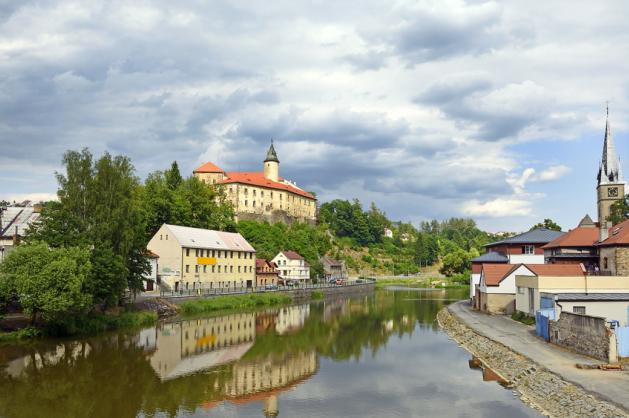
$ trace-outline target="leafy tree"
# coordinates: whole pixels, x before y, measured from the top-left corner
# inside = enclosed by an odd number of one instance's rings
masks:
[[[451,276],[457,274],[464,273],[469,267],[470,262],[471,258],[470,254],[466,251],[462,249],[456,249],[458,250],[448,253],[443,259],[443,264],[439,271],[447,276]]]
[[[547,218],[544,221],[534,225],[531,228],[531,230],[541,228],[553,230],[557,231],[561,231],[561,226],[560,226],[551,219]]]
[[[66,317],[87,312],[91,308],[92,296],[85,290],[90,274],[91,267],[89,251],[78,247],[60,248],[50,248],[44,243],[33,243],[20,246],[9,254],[0,267],[0,281],[3,282],[3,287],[16,295],[25,312],[30,314],[34,323],[40,314],[43,319],[49,322],[62,322]]]
[[[615,225],[629,218],[629,204],[628,200],[629,196],[626,196],[625,198],[617,201],[612,204],[610,208],[610,215],[605,219],[613,225]]]
[[[65,173],[57,173],[59,202],[45,205],[39,221],[28,232],[26,241],[42,241],[53,247],[89,246],[94,249],[89,256],[96,267],[91,274],[104,276],[90,278],[90,288],[94,293],[95,302],[117,303],[121,299],[125,288],[135,291],[141,288],[142,277],[149,269],[148,261],[142,257],[132,256],[143,252],[147,241],[145,215],[139,202],[140,185],[130,160],[123,156],[112,156],[106,153],[95,162],[89,150],[85,149],[80,152],[68,151],[64,156]],[[106,284],[103,291],[97,284]],[[114,281],[112,274],[120,275]]]
[[[183,183],[183,178],[180,173],[177,161],[173,161],[170,169],[164,172],[166,183],[170,190],[175,190]]]

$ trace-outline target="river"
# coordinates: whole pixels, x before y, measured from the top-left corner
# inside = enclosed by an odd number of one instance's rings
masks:
[[[138,331],[115,333],[91,338],[37,342],[26,346],[0,346],[0,418],[40,417],[63,418],[82,417],[265,417],[532,417],[540,416],[499,384],[491,371],[478,369],[468,353],[447,337],[436,324],[436,313],[445,305],[466,296],[467,290],[412,290],[398,288],[378,291],[373,295],[247,312],[178,320]]]

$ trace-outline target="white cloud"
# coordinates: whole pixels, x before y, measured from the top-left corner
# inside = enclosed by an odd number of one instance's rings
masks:
[[[532,202],[529,200],[510,198],[498,198],[489,201],[483,202],[474,199],[463,203],[462,210],[465,215],[475,217],[490,217],[494,218],[501,217],[526,216],[532,214]]]
[[[35,203],[49,201],[53,200],[57,200],[57,195],[52,193],[24,193],[22,194],[0,194],[0,200],[5,200],[12,203],[14,202],[19,203],[23,202],[28,200]]]

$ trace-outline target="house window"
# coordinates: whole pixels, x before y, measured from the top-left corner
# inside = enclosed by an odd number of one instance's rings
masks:
[[[198,257],[199,257],[199,251],[197,248],[195,251],[195,256]]]
[[[195,273],[199,273],[199,265],[195,265]]]
[[[168,240],[168,234],[166,234],[165,237],[166,240]]]
[[[608,258],[606,257],[604,257],[603,262],[603,269],[606,270],[608,269]]]
[[[188,273],[189,271],[189,265],[186,265],[185,268],[185,272]]]
[[[256,207],[256,203],[255,199],[252,203],[252,206],[255,207]]]
[[[186,256],[189,256],[189,250],[191,249],[187,248],[186,251]]]
[[[246,205],[244,206],[248,206],[248,202],[246,199],[244,204]]]
[[[535,247],[532,245],[526,245],[522,247],[522,254],[534,254],[535,252]]]
[[[212,265],[212,273],[215,273],[215,267],[216,266]]]
[[[241,271],[241,266],[238,266],[238,273],[242,272]]]
[[[524,294],[525,292],[523,287],[519,287],[518,285],[517,290],[518,294]]]
[[[160,235],[160,240],[162,240],[162,235]]]
[[[218,269],[218,273],[221,273],[221,267],[219,264]]]
[[[586,313],[586,307],[584,306],[573,306],[573,313],[578,314],[585,315]]]
[[[203,273],[206,273],[207,271],[207,265],[204,265],[203,268]]]

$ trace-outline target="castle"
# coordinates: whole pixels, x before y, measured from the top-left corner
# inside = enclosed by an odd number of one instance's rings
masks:
[[[263,164],[263,172],[227,172],[211,162],[206,163],[197,168],[193,172],[196,177],[210,185],[223,185],[227,197],[234,207],[237,220],[250,219],[268,221],[272,223],[279,222],[291,223],[296,221],[298,222],[315,223],[317,216],[317,201],[315,196],[301,189],[294,183],[279,177],[279,160],[272,142]]]

